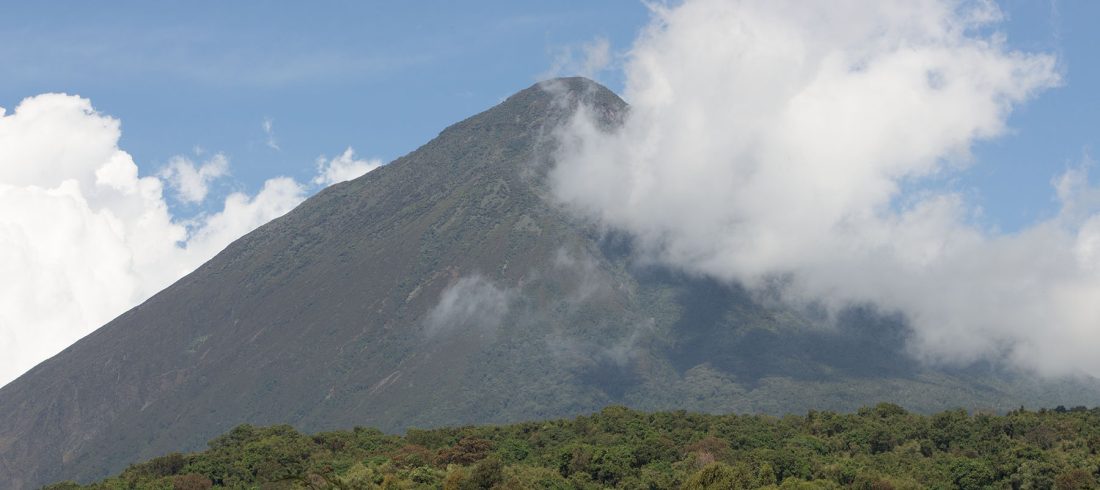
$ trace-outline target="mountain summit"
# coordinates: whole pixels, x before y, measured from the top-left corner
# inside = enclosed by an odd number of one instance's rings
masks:
[[[623,119],[628,107],[615,93],[587,79],[566,78],[535,84],[487,111],[453,125],[419,149],[357,179],[325,189],[288,214],[239,239],[205,265],[0,390],[0,480],[16,490],[63,479],[90,481],[157,454],[200,448],[210,438],[238,424],[289,423],[308,431],[362,425],[397,432],[411,426],[500,422],[581,414],[616,402],[643,409],[681,408],[706,411],[773,412],[852,408],[885,399],[922,411],[955,406],[1004,408],[1040,401],[1045,404],[1095,403],[1100,397],[1066,384],[1053,385],[987,368],[939,370],[923,366],[903,355],[904,323],[868,309],[851,309],[831,327],[779,306],[761,304],[741,288],[634,261],[630,237],[600,228],[569,213],[553,199],[544,177],[553,164],[557,129],[584,103],[610,128]]]

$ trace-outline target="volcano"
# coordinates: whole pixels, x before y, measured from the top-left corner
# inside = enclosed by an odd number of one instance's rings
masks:
[[[1052,382],[986,365],[946,368],[925,365],[905,355],[905,319],[856,305],[828,322],[743,288],[637,259],[630,236],[581,218],[556,201],[547,181],[558,145],[557,131],[583,104],[611,131],[630,110],[612,91],[581,77],[537,83],[486,111],[449,127],[421,148],[359,178],[324,189],[286,215],[241,238],[197,270],[0,389],[0,481],[17,490],[65,479],[88,481],[119,471],[128,464],[167,452],[193,450],[237,424],[288,423],[307,431],[368,425],[399,433],[409,427],[508,422],[591,413],[612,403],[648,410],[786,413],[817,409],[847,410],[889,400],[919,412],[961,407],[999,410],[1025,405],[1096,404],[1100,393],[1092,378]]]

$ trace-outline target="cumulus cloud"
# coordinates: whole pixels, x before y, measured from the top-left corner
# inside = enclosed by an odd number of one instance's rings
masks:
[[[576,210],[636,236],[646,258],[756,288],[783,283],[788,301],[821,304],[833,309],[867,303],[905,314],[912,327],[911,352],[925,360],[962,365],[980,359],[1004,360],[1045,374],[1100,373],[1100,301],[1100,217],[1096,189],[1088,185],[1087,168],[1074,169],[1054,180],[1063,211],[1058,216],[1014,233],[999,233],[973,224],[978,210],[950,190],[907,193],[908,184],[951,175],[971,164],[970,148],[979,141],[1003,136],[1012,108],[1061,82],[1053,56],[1011,50],[995,29],[1002,15],[992,3],[931,0],[804,2],[793,0],[690,0],[674,7],[653,6],[653,21],[637,39],[624,66],[630,111],[621,129],[605,133],[583,113],[562,131],[558,163],[551,176],[556,195]]]
[[[305,187],[288,178],[269,179],[255,196],[236,193],[227,197],[220,212],[184,220],[172,216],[164,199],[165,180],[187,203],[205,199],[209,181],[228,172],[228,158],[218,154],[199,165],[183,157],[175,158],[159,175],[142,177],[131,156],[119,148],[120,128],[119,121],[95,111],[88,99],[62,94],[46,94],[24,99],[11,114],[0,108],[0,359],[0,385],[7,382],[194,269],[239,236],[295,207],[305,196]]]
[[[502,322],[516,293],[512,290],[499,287],[479,274],[473,274],[462,278],[450,285],[441,293],[439,301],[428,314],[425,321],[425,331],[429,337],[449,333],[481,334],[494,331]]]
[[[357,159],[354,150],[349,146],[343,153],[329,160],[323,155],[317,158],[316,162],[318,173],[313,180],[314,184],[325,186],[354,179],[365,174],[370,171],[383,165],[382,161],[378,159]]]
[[[227,158],[219,152],[203,163],[198,165],[189,158],[182,156],[173,156],[157,176],[166,181],[175,192],[180,201],[190,203],[198,203],[204,201],[208,193],[210,182],[220,177],[227,175],[229,163]]]

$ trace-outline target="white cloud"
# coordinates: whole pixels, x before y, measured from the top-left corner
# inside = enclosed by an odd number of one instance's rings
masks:
[[[282,151],[275,137],[273,126],[273,120],[269,118],[265,118],[261,123],[261,127],[266,135],[266,139],[265,143],[268,147],[277,151]]]
[[[316,163],[318,170],[318,174],[313,180],[314,184],[325,186],[354,179],[383,165],[382,161],[378,159],[356,159],[354,149],[349,146],[342,154],[331,159],[321,156],[317,158]]]
[[[585,116],[561,133],[564,145],[552,177],[556,195],[582,213],[637,235],[648,258],[755,288],[785,279],[789,301],[819,301],[833,308],[866,301],[906,315],[913,326],[912,351],[926,360],[964,364],[981,358],[1002,359],[1045,374],[1087,373],[1100,376],[1100,301],[1100,222],[1098,190],[1089,186],[1085,169],[1072,170],[1055,182],[1064,210],[1058,217],[1009,235],[970,225],[976,209],[951,192],[902,193],[902,184],[952,174],[970,164],[970,148],[976,141],[1003,136],[1012,107],[1061,82],[1053,56],[1012,51],[993,29],[1001,14],[991,2],[903,1],[690,0],[676,7],[653,6],[653,21],[636,41],[624,66],[631,110],[622,129],[604,134]]]
[[[305,196],[305,187],[285,177],[268,180],[257,195],[231,194],[220,212],[183,222],[170,214],[164,199],[164,182],[156,176],[141,177],[131,156],[119,148],[119,121],[96,112],[87,99],[61,94],[45,94],[23,100],[11,114],[0,108],[0,359],[0,386],[194,269],[239,236],[295,207]],[[173,159],[162,175],[185,201],[202,201],[209,181],[228,172],[228,159],[217,154],[198,167],[182,157]]]
[[[223,210],[213,215],[203,217],[199,226],[194,229],[187,243],[188,250],[201,257],[212,257],[232,241],[265,223],[290,211],[302,201],[305,195],[305,189],[303,185],[288,177],[278,177],[266,180],[262,189],[254,196],[249,196],[243,193],[233,193],[225,198]]]
[[[178,200],[189,203],[200,203],[207,197],[209,183],[217,178],[227,175],[229,161],[223,154],[218,153],[198,166],[189,158],[182,156],[174,156],[158,174],[161,179],[165,180],[176,193]]]

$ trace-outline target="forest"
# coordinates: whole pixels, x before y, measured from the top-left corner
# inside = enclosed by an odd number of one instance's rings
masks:
[[[1018,409],[1002,415],[957,409],[929,415],[914,414],[894,404],[885,403],[848,413],[811,411],[803,416],[713,415],[680,411],[645,413],[614,405],[590,416],[506,425],[409,430],[401,437],[367,427],[306,435],[287,425],[264,427],[241,425],[209,442],[207,450],[188,454],[173,453],[133,465],[114,477],[87,486],[66,482],[46,486],[47,490],[94,489],[98,490],[143,489],[197,490],[215,488],[298,489],[652,489],[849,488],[870,489],[951,488],[1074,489],[1097,488],[1100,471],[1100,408]]]

